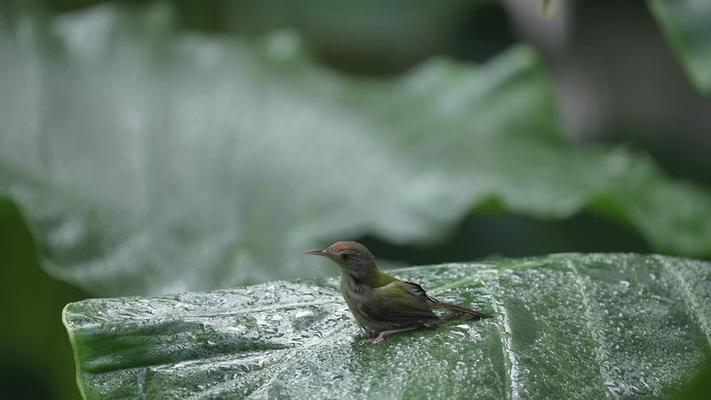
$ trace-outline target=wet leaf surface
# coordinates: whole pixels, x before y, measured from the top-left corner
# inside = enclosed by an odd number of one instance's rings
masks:
[[[351,318],[333,279],[271,283],[235,289],[157,297],[134,297],[86,300],[66,306],[63,317],[77,358],[79,383],[86,398],[274,398],[472,398],[494,399],[509,398],[666,398],[695,374],[711,344],[711,263],[659,256],[562,254],[536,258],[412,268],[394,271],[396,276],[418,282],[441,300],[478,307],[495,315],[483,321],[454,322],[437,328],[400,334],[376,346],[363,338]]]

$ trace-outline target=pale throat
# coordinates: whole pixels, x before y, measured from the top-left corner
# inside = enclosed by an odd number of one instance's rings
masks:
[[[363,264],[353,267],[340,265],[341,270],[342,274],[347,275],[354,280],[354,283],[366,283],[370,281],[374,274],[376,274],[378,270],[374,262],[369,264]]]

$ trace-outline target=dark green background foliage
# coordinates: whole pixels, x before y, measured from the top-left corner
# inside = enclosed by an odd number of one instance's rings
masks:
[[[2,260],[0,271],[0,297],[2,306],[3,326],[0,330],[0,360],[3,398],[31,399],[36,398],[75,398],[77,394],[74,382],[74,367],[71,356],[71,350],[65,345],[66,337],[58,318],[64,303],[78,300],[87,296],[83,291],[48,276],[40,267],[33,242],[24,220],[15,204],[7,199],[0,197],[0,253]]]
[[[523,11],[516,3],[460,0],[403,2],[257,1],[171,2],[15,1],[0,1],[0,256],[3,317],[0,398],[77,398],[69,347],[59,319],[63,304],[90,296],[153,295],[225,288],[283,279],[334,275],[334,268],[302,256],[302,250],[345,238],[363,240],[386,266],[466,261],[488,257],[602,251],[656,253],[711,259],[711,135],[711,74],[711,5],[693,1],[601,2],[550,2],[545,19],[538,6]],[[100,318],[89,305],[123,304],[124,300],[94,300],[71,305],[67,317],[82,363],[82,386],[132,392],[136,389],[114,370],[127,362],[138,369],[155,359],[119,359],[146,346],[144,357],[152,358],[161,347],[131,339],[145,327],[153,337],[182,341],[193,325],[178,322],[152,327],[109,317],[105,322],[129,333],[125,342],[112,335],[108,325],[85,325]],[[662,380],[639,389],[660,396],[688,381],[708,350],[708,322],[693,303],[706,304],[710,295],[706,263],[668,261],[679,274],[692,273],[695,294],[685,299],[672,296],[679,287],[660,286],[668,323],[639,336],[665,340],[665,329],[686,324],[702,331],[707,339],[657,348],[635,339],[629,352],[649,351],[652,362],[631,364],[629,391],[642,369]],[[605,279],[655,291],[643,271],[657,269],[660,258],[636,259],[633,274],[615,261],[574,278],[553,268],[551,286],[590,297],[570,304],[579,308],[606,301],[605,293],[584,290],[592,280]],[[553,344],[567,340],[550,316],[564,302],[553,294],[545,301],[531,305],[533,318],[520,311],[528,306],[492,295],[462,300],[502,302],[512,306],[512,326],[540,319]],[[482,339],[484,360],[501,349],[507,335],[500,315],[476,328],[476,341],[456,344],[476,347]],[[331,321],[348,327],[336,295],[322,292],[324,307],[309,324]],[[241,293],[234,306],[269,300],[251,289],[200,296],[211,299]],[[687,355],[680,375],[660,377],[668,356]],[[528,363],[520,341],[528,341],[525,330],[513,334],[513,355]],[[565,376],[544,384],[556,393],[571,393]],[[621,309],[621,323],[630,329],[647,323]],[[490,357],[492,371],[505,381],[505,362]],[[513,273],[502,271],[502,292],[514,290]],[[623,306],[648,310],[654,299],[641,298]],[[247,390],[282,390],[247,378]],[[254,344],[240,342],[216,347],[220,354]],[[587,389],[623,397],[615,388],[591,385]],[[348,343],[360,356],[383,352]],[[539,29],[565,33],[563,42],[552,40]],[[204,342],[231,338],[209,330]],[[354,369],[339,379],[369,379]],[[435,282],[434,269],[422,269],[421,279]],[[135,300],[151,310],[163,301],[142,299]],[[177,354],[199,364],[204,353]],[[439,352],[451,369],[446,353],[457,349],[440,344]],[[320,377],[323,359],[305,379]],[[599,338],[586,351],[600,351]],[[217,374],[198,378],[212,384]],[[144,390],[161,390],[149,380]],[[563,353],[558,363],[573,362]]]

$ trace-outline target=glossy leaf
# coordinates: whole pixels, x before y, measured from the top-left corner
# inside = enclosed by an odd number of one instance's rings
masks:
[[[711,23],[711,2],[700,0],[648,0],[651,9],[662,29],[669,43],[674,49],[684,66],[689,77],[697,88],[707,93],[711,92]]]
[[[495,204],[505,212],[543,218],[565,218],[587,208],[633,226],[659,251],[711,257],[711,197],[706,191],[667,179],[649,159],[622,149],[570,147],[558,136],[548,80],[536,55],[529,48],[517,47],[478,67],[440,59],[432,60],[399,79],[375,80],[342,76],[315,65],[292,34],[278,33],[258,41],[180,34],[171,30],[171,10],[160,5],[135,14],[106,6],[38,25],[28,19],[0,29],[1,60],[0,91],[0,187],[17,199],[30,219],[49,272],[99,295],[150,294],[211,289],[280,278],[325,275],[327,268],[316,269],[293,255],[331,240],[370,234],[398,244],[439,239],[479,204]]]
[[[558,254],[546,257],[414,268],[395,271],[396,276],[418,282],[442,300],[478,307],[494,315],[483,321],[455,322],[435,328],[396,335],[376,346],[361,337],[337,289],[335,280],[276,282],[229,290],[158,297],[137,297],[87,300],[66,306],[63,317],[75,352],[79,384],[87,400],[152,397],[208,399],[217,398],[472,398],[490,399],[513,398],[666,398],[693,377],[711,343],[711,263],[659,256]]]

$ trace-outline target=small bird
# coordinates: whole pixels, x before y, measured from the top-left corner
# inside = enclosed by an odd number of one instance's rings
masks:
[[[368,333],[375,337],[372,343],[380,343],[388,336],[398,333],[436,325],[454,319],[484,318],[488,316],[479,311],[456,305],[443,303],[432,297],[418,284],[401,280],[380,271],[371,252],[362,244],[352,241],[339,241],[322,250],[308,250],[306,254],[326,257],[337,263],[341,270],[340,289],[349,308],[359,325]],[[435,314],[433,310],[445,310],[449,314],[442,317]]]

